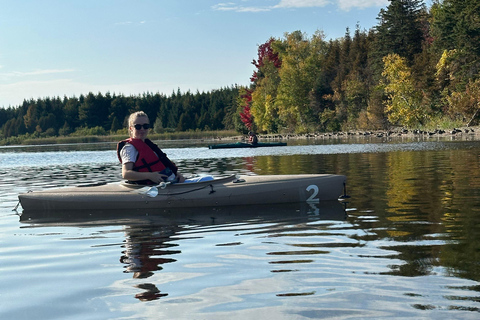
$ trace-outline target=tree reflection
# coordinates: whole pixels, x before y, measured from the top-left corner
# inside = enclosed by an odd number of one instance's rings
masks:
[[[246,166],[254,172],[260,174],[330,173],[346,175],[351,208],[357,207],[369,212],[374,219],[356,219],[356,215],[351,215],[349,220],[367,233],[361,236],[355,235],[351,238],[367,241],[387,240],[392,245],[381,248],[398,252],[391,259],[401,259],[403,263],[389,265],[391,269],[389,274],[405,276],[421,276],[431,274],[436,267],[443,267],[449,275],[480,281],[479,255],[480,233],[480,168],[478,142],[465,149],[464,145],[440,143],[440,150],[424,150],[419,142],[418,150],[338,154],[322,154],[281,156],[256,156],[253,169],[245,157]]]

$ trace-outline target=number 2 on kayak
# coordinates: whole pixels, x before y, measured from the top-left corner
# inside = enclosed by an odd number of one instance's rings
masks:
[[[306,189],[307,192],[313,191],[309,198],[305,201],[307,202],[311,202],[318,203],[320,199],[316,198],[319,192],[319,189],[317,185],[309,185]]]

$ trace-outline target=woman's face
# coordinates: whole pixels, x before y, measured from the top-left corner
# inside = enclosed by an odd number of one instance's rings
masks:
[[[149,120],[147,117],[139,116],[141,117],[136,117],[132,124],[131,128],[130,126],[131,137],[135,139],[139,139],[144,140],[146,137],[148,133],[149,128],[145,129],[144,126],[145,124],[149,125]]]

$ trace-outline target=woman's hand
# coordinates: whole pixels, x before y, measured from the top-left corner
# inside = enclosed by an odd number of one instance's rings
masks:
[[[155,183],[156,184],[160,184],[160,183],[165,181],[168,176],[160,173],[158,172],[150,172],[149,175],[148,179]]]
[[[185,177],[179,172],[177,172],[176,176],[178,180],[179,183],[183,183],[185,181]]]
[[[129,163],[123,164],[122,169],[122,178],[133,181],[146,180],[151,180],[155,184],[159,184],[165,181],[168,177],[167,175],[156,172],[141,172],[133,171],[133,163]],[[179,182],[184,182],[185,178],[178,172],[176,176],[179,180]]]

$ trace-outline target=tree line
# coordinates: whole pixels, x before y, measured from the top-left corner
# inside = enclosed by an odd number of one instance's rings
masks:
[[[62,135],[115,133],[126,125],[126,118],[133,111],[143,110],[148,114],[156,132],[174,131],[234,129],[242,133],[251,130],[268,133],[287,132],[296,133],[366,129],[383,129],[393,126],[412,127],[450,125],[474,125],[480,118],[480,4],[477,0],[434,0],[430,9],[420,0],[389,0],[389,5],[379,12],[377,25],[369,30],[362,30],[358,25],[352,34],[348,28],[342,38],[326,40],[323,32],[317,31],[310,37],[300,31],[285,34],[283,38],[271,38],[258,47],[258,56],[253,62],[255,69],[248,86],[231,86],[209,92],[183,93],[179,90],[168,96],[160,93],[146,93],[137,96],[91,93],[77,97],[61,97],[25,100],[21,106],[0,109],[0,137],[6,138],[14,136],[43,137]]]
[[[318,31],[310,37],[299,31],[287,33],[280,39],[272,38],[258,47],[258,58],[252,62],[255,67],[250,86],[242,89],[239,110],[242,122],[250,129],[265,132],[292,132],[333,131],[359,129],[382,129],[394,126],[413,127],[449,125],[472,125],[477,123],[480,116],[480,3],[476,0],[435,0],[429,9],[421,0],[390,0],[389,5],[378,14],[378,25],[367,32],[357,27],[352,36],[348,28],[343,38],[327,41],[322,32]]]
[[[4,138],[22,135],[29,137],[41,137],[62,136],[80,134],[103,134],[115,133],[126,127],[129,114],[140,110],[145,111],[149,116],[155,132],[160,133],[167,131],[214,130],[235,129],[236,102],[239,90],[236,86],[232,86],[208,92],[198,92],[194,94],[190,92],[182,93],[179,89],[168,96],[158,93],[148,93],[138,96],[128,96],[106,93],[88,94],[77,97],[49,98],[25,100],[21,106],[14,108],[0,109],[0,121],[1,131]],[[241,124],[238,119],[237,126]]]

